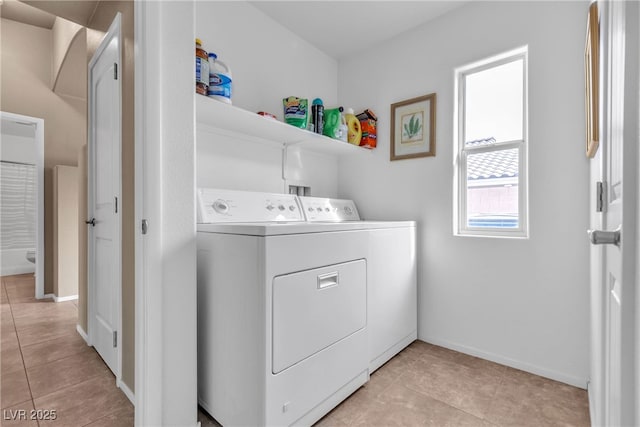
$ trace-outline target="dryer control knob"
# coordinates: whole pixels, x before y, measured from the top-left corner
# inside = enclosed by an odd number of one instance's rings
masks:
[[[344,209],[345,213],[348,215],[352,215],[353,211],[349,206],[345,206]]]
[[[289,210],[293,212],[294,210],[295,212],[296,208],[294,205],[290,205],[289,208]]]
[[[229,206],[226,201],[219,199],[213,203],[213,207],[216,212],[223,214],[227,213],[229,210]]]
[[[278,208],[280,211],[284,211],[285,210],[285,206],[283,205],[279,205]]]
[[[270,211],[274,209],[274,206],[271,204],[270,204],[266,206],[266,209]]]

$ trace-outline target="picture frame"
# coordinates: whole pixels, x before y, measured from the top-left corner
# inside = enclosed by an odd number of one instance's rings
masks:
[[[436,143],[435,139],[436,119],[436,92],[426,95],[391,104],[390,154],[390,161],[435,156]]]
[[[584,56],[585,60],[584,66],[585,72],[585,102],[586,124],[586,154],[587,158],[593,158],[597,151],[599,144],[599,37],[599,23],[597,2],[593,2],[590,6],[588,15],[585,48]]]

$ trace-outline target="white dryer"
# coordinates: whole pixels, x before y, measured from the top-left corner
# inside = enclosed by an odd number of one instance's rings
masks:
[[[298,198],[290,195],[198,189],[198,392],[200,405],[223,425],[259,426],[264,425],[311,425],[367,381],[369,377],[369,361],[367,326],[367,261],[370,233],[361,223],[314,223],[305,221]]]
[[[368,353],[370,373],[376,370],[417,338],[416,222],[412,221],[363,221],[360,216],[353,201],[348,200],[308,197],[300,197],[300,201],[307,220],[315,224],[329,222],[342,224],[346,222],[368,231],[367,264],[367,313]]]

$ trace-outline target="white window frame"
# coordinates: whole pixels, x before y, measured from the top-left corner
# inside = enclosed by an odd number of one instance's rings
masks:
[[[454,185],[454,235],[509,238],[529,238],[528,209],[528,50],[527,45],[519,48],[467,65],[455,69],[454,74]],[[512,62],[519,59],[523,59],[523,139],[471,147],[465,147],[465,77],[469,75]],[[467,155],[472,154],[503,150],[519,148],[518,193],[518,228],[509,229],[486,227],[469,227],[467,219]]]

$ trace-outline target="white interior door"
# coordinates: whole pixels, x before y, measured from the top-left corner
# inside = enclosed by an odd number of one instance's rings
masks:
[[[596,386],[602,393],[602,397],[593,403],[602,407],[596,411],[597,418],[593,423],[613,426],[636,425],[635,414],[637,402],[635,386],[635,346],[634,325],[637,308],[635,304],[636,284],[635,272],[637,176],[638,112],[637,52],[629,56],[630,46],[638,47],[637,34],[630,40],[625,16],[626,2],[606,2],[601,9],[602,56],[604,76],[602,80],[602,131],[601,135],[602,165],[601,178],[604,184],[604,203],[601,221],[603,230],[591,232],[591,242],[604,244],[601,254],[600,278],[596,301],[599,307],[594,307],[592,311],[601,315],[602,333],[591,357],[602,358],[602,365],[595,364],[596,372],[591,375],[602,382]]]
[[[89,177],[88,200],[88,243],[89,281],[88,285],[89,305],[88,316],[90,341],[115,375],[119,379],[120,361],[119,350],[121,340],[119,336],[121,321],[121,208],[120,203],[121,181],[121,88],[119,72],[120,68],[120,15],[118,15],[91,61],[89,65],[89,119],[88,172]]]

